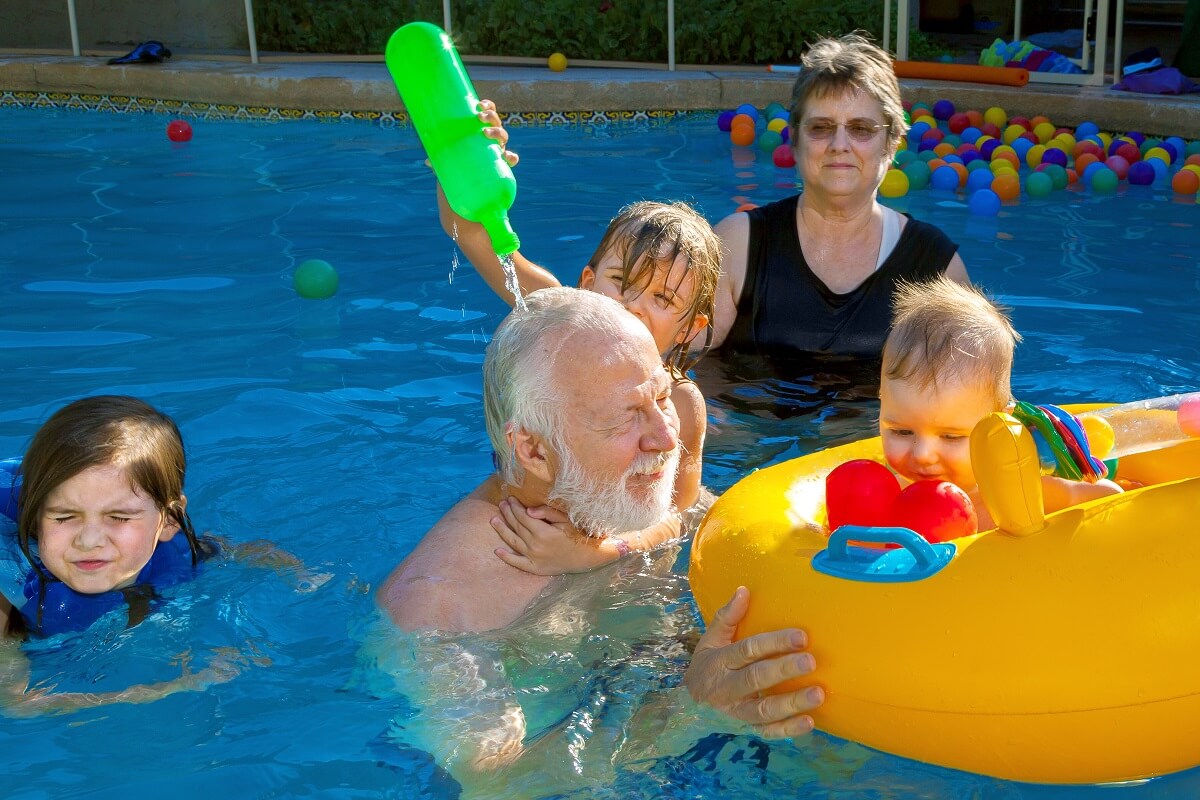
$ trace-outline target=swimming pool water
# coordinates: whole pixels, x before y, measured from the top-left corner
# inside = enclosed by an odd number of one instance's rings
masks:
[[[373,617],[372,591],[437,518],[491,469],[480,404],[480,368],[487,338],[508,309],[465,264],[452,272],[452,247],[438,227],[432,182],[413,132],[365,124],[197,122],[191,143],[169,143],[163,116],[1,110],[0,120],[0,367],[7,397],[0,407],[0,456],[20,454],[37,426],[59,406],[86,393],[138,394],[177,417],[189,449],[188,504],[198,528],[237,541],[271,539],[327,579],[313,591],[301,591],[305,575],[230,564],[207,570],[176,604],[134,629],[93,629],[85,647],[33,647],[34,679],[40,686],[100,690],[179,674],[170,659],[188,652],[198,668],[222,647],[242,652],[240,673],[227,683],[142,706],[118,705],[62,716],[6,719],[0,727],[0,787],[6,797],[117,797],[160,790],[185,799],[232,791],[239,797],[453,797],[458,787],[428,756],[393,734],[414,719],[413,705],[363,649]],[[1005,209],[996,219],[971,218],[960,198],[925,191],[891,203],[943,228],[959,244],[973,279],[1011,305],[1023,336],[1013,375],[1017,396],[1045,401],[1130,400],[1193,390],[1200,384],[1200,266],[1194,245],[1200,210],[1162,188],[1130,187],[1117,197],[1065,192]],[[619,206],[639,198],[691,200],[714,222],[743,202],[767,203],[794,190],[794,179],[754,151],[732,150],[709,116],[652,126],[513,128],[520,188],[513,219],[526,253],[572,284]],[[582,584],[608,600],[590,621],[553,608],[537,645],[507,644],[506,660],[526,666],[524,693],[545,746],[567,748],[572,735],[602,753],[605,726],[616,729],[633,707],[677,679],[695,623],[685,585],[686,549],[632,571],[591,577]],[[792,745],[715,733],[678,756],[652,757],[612,773],[587,772],[552,796],[575,797],[1065,797],[1172,797],[1200,792],[1200,771],[1124,787],[1059,789],[1011,784],[910,762],[818,735]],[[711,406],[704,481],[718,493],[750,469],[868,434],[874,423],[872,375],[849,364],[709,358],[696,374]],[[305,258],[325,258],[340,272],[340,291],[327,301],[301,300],[290,287],[291,270]],[[1013,681],[1037,656],[1012,642]],[[1117,638],[1097,644],[1096,658],[1127,658]]]

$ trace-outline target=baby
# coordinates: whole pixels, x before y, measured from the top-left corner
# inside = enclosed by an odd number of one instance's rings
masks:
[[[969,437],[975,425],[992,412],[1009,410],[1013,403],[1010,382],[1014,350],[1020,339],[1006,312],[976,289],[941,277],[926,283],[901,285],[894,298],[892,326],[884,346],[880,394],[880,434],[886,460],[904,484],[927,479],[950,481],[968,493],[975,505],[981,531],[995,526],[980,498],[970,456]],[[1091,483],[1046,475],[1041,478],[1046,513],[1122,491],[1115,483],[1104,479]]]

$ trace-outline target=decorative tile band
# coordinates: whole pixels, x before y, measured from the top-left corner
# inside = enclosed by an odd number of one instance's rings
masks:
[[[385,127],[408,127],[412,123],[405,112],[379,111],[329,111],[169,100],[125,96],[2,90],[0,94],[0,108],[45,108],[114,113],[158,113],[198,119],[222,119],[268,121],[301,120],[332,121],[370,121]],[[696,112],[650,110],[646,111],[603,111],[521,112],[501,114],[505,125],[577,125],[600,126],[619,123],[661,124]]]

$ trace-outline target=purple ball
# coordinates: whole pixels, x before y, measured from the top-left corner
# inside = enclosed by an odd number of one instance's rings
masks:
[[[787,144],[790,140],[790,127],[783,127],[779,132],[781,137],[782,143]]]
[[[928,139],[922,139],[918,146],[918,152],[931,151],[940,144],[940,141],[930,138]]]
[[[960,156],[964,165],[968,165],[972,162],[982,158],[981,154],[976,150],[972,149],[973,150],[964,150]]]
[[[1179,152],[1175,144],[1168,141],[1164,141],[1158,145],[1163,149],[1169,153],[1172,165],[1179,158]]]
[[[955,112],[955,107],[952,102],[943,99],[936,102],[933,107],[933,114],[936,120],[948,120]]]
[[[735,111],[729,110],[731,111],[723,111],[718,115],[717,122],[718,129],[723,132],[730,132],[732,120],[736,115]]]
[[[982,157],[990,161],[993,151],[1002,144],[998,139],[989,139],[978,149]]]
[[[1123,145],[1129,143],[1122,139],[1114,138],[1108,148],[1107,155],[1111,156],[1116,154],[1118,149]]]
[[[1146,137],[1141,133],[1137,131],[1129,131],[1126,135],[1137,143],[1139,147],[1144,142]]]
[[[1041,162],[1045,164],[1056,164],[1059,166],[1066,167],[1068,160],[1066,153],[1056,148],[1047,148],[1042,155]]]
[[[1147,186],[1153,184],[1156,176],[1154,168],[1151,164],[1144,161],[1139,161],[1130,165],[1127,175],[1128,183],[1132,185],[1140,185]]]

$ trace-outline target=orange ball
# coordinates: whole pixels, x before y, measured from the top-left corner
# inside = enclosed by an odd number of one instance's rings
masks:
[[[943,156],[955,152],[955,146],[947,142],[941,142],[932,149],[939,156]]]
[[[992,155],[992,161],[1008,161],[1015,169],[1019,170],[1022,165],[1019,158],[1016,153],[1010,150],[1006,152],[998,152],[994,151]]]
[[[741,113],[734,116],[730,123],[731,127],[738,124],[748,124],[753,127],[756,123],[754,118],[749,115],[744,113]]]
[[[939,158],[934,158],[927,162],[928,169],[931,173],[939,167],[944,166],[947,162]]]
[[[991,188],[998,195],[1002,201],[1010,202],[1015,201],[1019,198],[1020,192],[1020,184],[1019,177],[1014,174],[1001,174],[995,176],[992,181]]]
[[[1196,153],[1188,156],[1185,160],[1185,165],[1195,165],[1200,166],[1200,153]]]
[[[971,126],[977,128],[981,128],[984,123],[984,119],[983,115],[979,110],[972,109],[965,112]]]
[[[959,188],[965,186],[969,172],[966,166],[960,163],[954,162],[950,162],[947,164],[958,173],[959,179]]]
[[[1067,170],[1068,181],[1068,185],[1072,185],[1078,182],[1078,177],[1079,173],[1075,169],[1069,168]]]
[[[1029,120],[1031,130],[1036,130],[1037,126],[1043,124],[1049,124],[1050,122],[1049,118],[1043,115],[1036,115]]]
[[[1090,152],[1086,152],[1075,157],[1074,168],[1077,173],[1082,174],[1090,164],[1094,163],[1100,160],[1097,156]]]
[[[732,126],[730,133],[731,140],[734,145],[743,146],[748,146],[753,144],[755,140],[755,128],[751,125],[741,124]]]
[[[1173,191],[1179,194],[1189,195],[1193,195],[1200,191],[1200,178],[1193,171],[1182,169],[1173,176],[1171,183]]]

